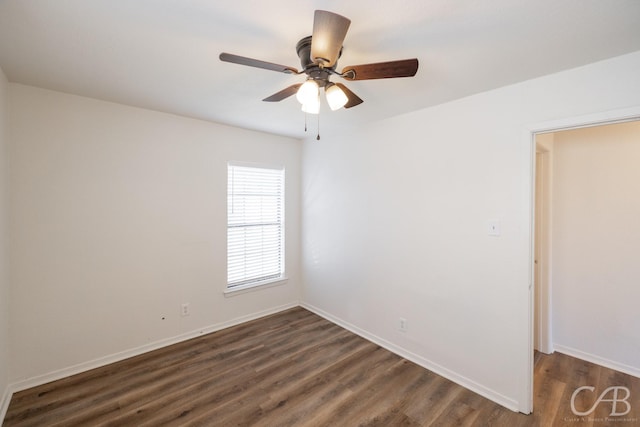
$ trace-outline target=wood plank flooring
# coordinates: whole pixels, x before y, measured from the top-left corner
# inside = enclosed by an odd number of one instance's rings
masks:
[[[630,388],[632,410],[619,425],[640,425],[640,379],[559,354],[549,355],[535,354],[535,412],[530,415],[515,413],[408,361],[301,308],[280,313],[17,393],[12,398],[3,426],[362,426],[608,426],[598,418],[606,418],[611,409],[611,403],[602,403],[594,413],[583,420],[576,420],[570,409],[571,394],[578,386],[593,385],[598,393],[610,385],[621,385]],[[585,392],[575,404],[578,409],[586,410],[596,397]]]

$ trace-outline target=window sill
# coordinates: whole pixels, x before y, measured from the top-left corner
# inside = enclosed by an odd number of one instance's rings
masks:
[[[283,277],[277,279],[259,282],[251,284],[239,286],[230,289],[226,288],[224,292],[225,297],[231,297],[259,290],[278,286],[286,284],[288,281],[288,277]]]

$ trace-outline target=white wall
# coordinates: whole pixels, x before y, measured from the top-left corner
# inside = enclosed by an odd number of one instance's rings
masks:
[[[6,219],[7,204],[5,195],[6,181],[6,131],[7,127],[6,118],[6,103],[8,82],[1,68],[0,70],[0,420],[2,420],[4,407],[8,402],[9,362],[9,287],[6,258],[7,236],[5,227]]]
[[[300,278],[299,245],[300,141],[16,84],[9,84],[10,229],[12,234],[10,279],[12,284],[11,329],[11,379],[19,388],[82,369],[205,330],[209,330],[298,303]],[[285,165],[287,177],[286,234],[288,284],[225,298],[226,272],[226,167],[229,160]],[[182,302],[190,303],[191,316],[179,317]]]
[[[522,139],[528,128],[549,121],[640,105],[640,51],[636,53],[495,90],[373,124],[345,135],[324,135],[321,143],[305,144],[303,154],[303,241],[305,282],[302,299],[306,305],[513,409],[527,410],[530,382],[530,359],[531,200],[532,152],[530,141]],[[487,221],[500,220],[502,233],[500,237],[487,236]],[[397,327],[400,316],[408,320],[408,332],[400,332]]]
[[[640,252],[640,171],[640,121],[582,129],[556,133],[554,140],[553,239],[553,327],[554,345],[556,349],[640,376],[640,316],[637,311],[640,298],[640,264],[637,259]]]

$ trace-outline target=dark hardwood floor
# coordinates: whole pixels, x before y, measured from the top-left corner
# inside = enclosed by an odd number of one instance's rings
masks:
[[[527,415],[512,412],[341,328],[301,308],[286,311],[57,381],[20,392],[13,395],[3,426],[14,426],[343,426],[612,426],[606,419],[611,409],[611,403],[602,402],[594,413],[578,421],[571,411],[570,401],[573,390],[582,385],[595,385],[597,394],[610,386],[624,386],[630,389],[631,412],[614,420],[616,425],[640,425],[640,379],[560,354],[549,355],[535,354],[535,413]],[[595,399],[595,395],[584,392],[576,402],[577,410],[586,410]]]

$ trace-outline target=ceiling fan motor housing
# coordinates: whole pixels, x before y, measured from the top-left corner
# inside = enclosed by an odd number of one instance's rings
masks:
[[[296,46],[296,51],[301,63],[304,73],[317,82],[320,87],[324,87],[328,82],[329,77],[333,72],[337,65],[337,60],[332,67],[325,67],[320,64],[314,62],[311,58],[311,46],[312,36],[308,36],[301,39]],[[342,51],[342,47],[337,57],[340,58]]]

